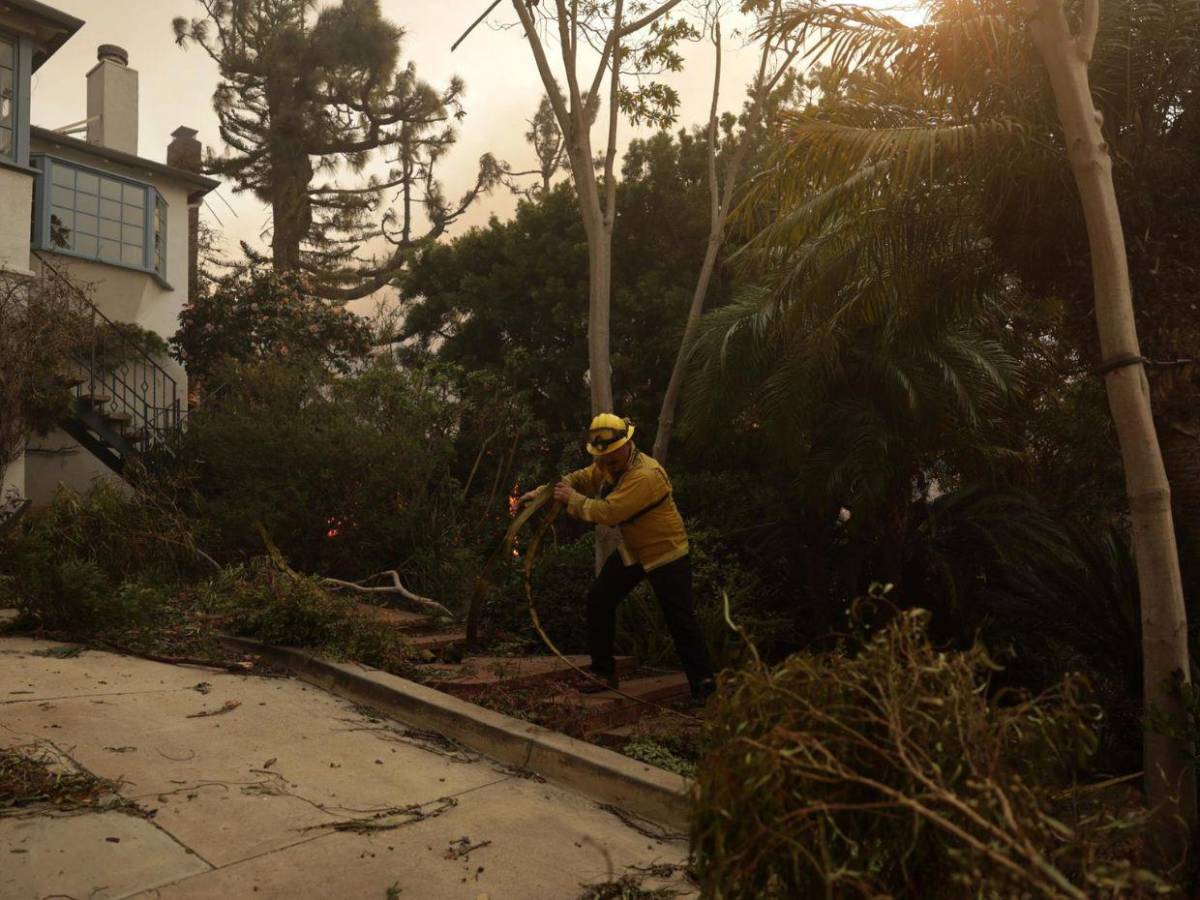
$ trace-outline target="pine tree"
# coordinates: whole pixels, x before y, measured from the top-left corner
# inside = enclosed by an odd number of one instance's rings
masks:
[[[397,276],[413,250],[437,239],[494,180],[498,168],[489,155],[482,158],[478,180],[458,202],[448,201],[435,176],[436,165],[456,138],[453,122],[462,117],[463,82],[456,78],[440,89],[418,78],[414,64],[400,62],[403,29],[382,16],[378,0],[345,0],[318,10],[316,0],[198,0],[205,14],[190,21],[179,17],[172,23],[178,45],[197,44],[217,63],[221,77],[213,98],[227,152],[207,158],[206,171],[232,181],[235,191],[249,191],[271,207],[271,258],[277,271],[306,271],[314,293],[343,302],[372,294]],[[362,258],[363,245],[382,238],[391,246],[382,260]],[[382,156],[390,164],[386,177],[364,175],[365,168]],[[389,191],[398,194],[397,207],[384,209]]]

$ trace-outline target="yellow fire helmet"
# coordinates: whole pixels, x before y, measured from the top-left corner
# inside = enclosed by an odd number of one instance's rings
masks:
[[[592,420],[588,434],[587,450],[594,457],[602,456],[617,451],[631,440],[635,431],[633,423],[612,413],[602,413]]]

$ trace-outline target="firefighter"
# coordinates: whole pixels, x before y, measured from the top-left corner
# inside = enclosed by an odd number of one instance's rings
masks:
[[[644,578],[649,580],[660,605],[678,655],[686,673],[694,700],[700,704],[714,691],[714,676],[709,654],[694,610],[691,563],[686,529],[673,498],[669,478],[659,463],[638,449],[633,442],[635,427],[629,420],[607,413],[596,416],[590,425],[586,448],[593,458],[593,464],[563,477],[553,492],[571,516],[590,523],[619,527],[622,543],[607,559],[590,587],[587,599],[587,630],[592,672],[608,687],[618,687],[614,655],[616,612],[619,605]],[[604,691],[604,685],[590,684],[583,691]],[[525,494],[520,502],[529,502],[540,489]]]

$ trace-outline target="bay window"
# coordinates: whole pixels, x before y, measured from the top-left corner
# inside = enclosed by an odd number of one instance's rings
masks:
[[[33,164],[42,171],[34,232],[35,245],[46,250],[153,273],[165,281],[167,256],[166,237],[168,207],[161,195],[153,186],[53,157],[34,157]]]

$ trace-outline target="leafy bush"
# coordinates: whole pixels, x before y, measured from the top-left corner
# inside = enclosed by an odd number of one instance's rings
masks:
[[[42,628],[78,633],[135,624],[146,620],[163,600],[164,587],[196,572],[197,558],[190,548],[193,536],[167,508],[148,495],[108,481],[99,481],[85,494],[61,488],[49,507],[29,514],[17,529],[7,534],[0,550],[0,577],[6,578],[7,591],[24,621]]]
[[[208,551],[230,563],[243,562],[264,551],[255,526],[264,525],[288,560],[302,571],[358,578],[402,564],[414,590],[437,595],[433,580],[457,539],[459,511],[448,466],[455,424],[455,406],[448,382],[436,371],[405,372],[386,359],[353,377],[337,378],[312,360],[268,363],[229,371],[230,390],[194,417],[177,451],[178,466],[192,480],[192,514],[214,537]]]
[[[941,652],[928,641],[926,612],[904,612],[853,655],[844,650],[817,656],[798,653],[773,670],[758,665],[726,676],[709,724],[713,749],[700,766],[693,832],[698,871],[710,897],[897,896],[948,898],[1027,896],[1070,897],[1131,896],[1165,888],[1134,866],[1142,815],[1070,809],[1061,799],[1073,770],[1095,750],[1097,709],[1083,700],[1084,680],[1071,676],[1041,695],[988,697],[988,680],[996,668],[981,645],[964,652]]]
[[[1039,499],[1025,492],[968,487],[937,499],[914,539],[913,557],[926,576],[922,592],[936,599],[938,634],[962,641],[977,633],[1010,664],[998,680],[1003,684],[1038,691],[1052,684],[1066,671],[1087,671],[1107,716],[1101,731],[1106,765],[1122,770],[1140,768],[1142,667],[1139,589],[1130,540],[1123,525],[1106,522],[1078,523],[1053,514]]]
[[[410,654],[403,640],[393,627],[379,625],[361,611],[353,599],[324,590],[315,578],[283,571],[268,558],[253,560],[248,567],[229,570],[198,590],[198,602],[223,618],[233,633],[258,639],[270,644],[313,648],[340,658],[347,658],[394,672],[408,671]]]
[[[370,329],[364,321],[343,308],[307,294],[300,274],[259,269],[239,270],[216,282],[212,291],[194,296],[182,312],[179,332],[170,341],[172,355],[188,369],[190,377],[212,390],[224,366],[231,361],[249,363],[281,356],[316,357],[323,366],[346,373],[354,361],[365,357],[370,347]]]

